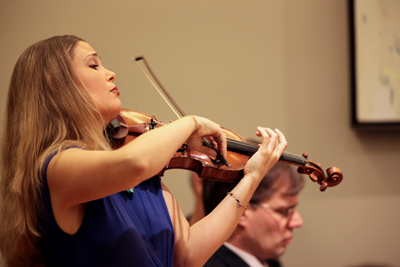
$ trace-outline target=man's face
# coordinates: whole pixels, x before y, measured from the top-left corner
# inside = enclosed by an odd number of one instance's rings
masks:
[[[287,177],[281,177],[278,181],[279,185],[277,191],[269,199],[261,201],[259,205],[255,204],[249,206],[241,220],[240,224],[245,232],[243,236],[242,244],[242,248],[255,256],[261,261],[270,258],[278,258],[284,254],[286,250],[286,246],[289,245],[293,237],[293,229],[301,227],[303,223],[301,216],[295,209],[298,200],[298,196],[288,195],[289,187],[289,182]]]

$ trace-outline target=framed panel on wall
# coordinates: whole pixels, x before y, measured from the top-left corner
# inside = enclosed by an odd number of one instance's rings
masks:
[[[350,0],[349,4],[352,75],[352,126],[358,129],[400,129],[400,0]]]

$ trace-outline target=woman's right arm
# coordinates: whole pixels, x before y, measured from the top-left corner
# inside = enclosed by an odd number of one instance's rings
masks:
[[[68,207],[100,198],[128,189],[157,174],[163,169],[179,147],[191,136],[191,140],[201,140],[203,136],[212,136],[216,142],[221,154],[226,155],[226,139],[219,125],[201,117],[184,117],[167,125],[145,133],[121,148],[113,151],[90,151],[74,148],[65,150],[55,156],[50,162],[47,172],[47,177],[53,206]],[[210,154],[216,152],[208,150]],[[201,141],[191,143],[201,143]]]

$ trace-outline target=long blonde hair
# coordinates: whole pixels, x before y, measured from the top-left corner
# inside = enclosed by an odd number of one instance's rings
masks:
[[[41,264],[39,245],[40,233],[38,223],[38,217],[41,211],[40,192],[41,188],[41,168],[45,159],[53,152],[68,146],[76,145],[86,149],[110,149],[107,141],[103,134],[104,124],[90,97],[85,90],[79,90],[76,76],[71,66],[75,44],[82,40],[74,35],[57,36],[37,42],[26,49],[17,62],[12,75],[8,94],[1,147],[0,219],[0,249],[6,266],[37,266]]]

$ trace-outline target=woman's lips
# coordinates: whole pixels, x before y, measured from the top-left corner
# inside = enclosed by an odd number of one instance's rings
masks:
[[[119,96],[120,94],[117,87],[115,87],[109,92],[114,92],[118,94]]]

